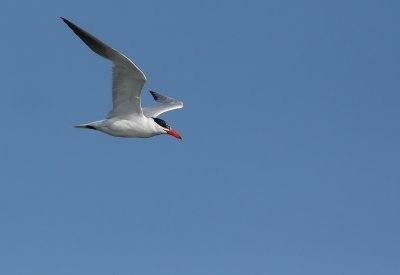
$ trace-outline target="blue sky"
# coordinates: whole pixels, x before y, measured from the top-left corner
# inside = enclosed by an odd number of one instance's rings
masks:
[[[399,1],[276,1],[97,1],[95,5],[78,1],[3,1],[0,19],[2,59],[0,89],[1,140],[0,147],[0,274],[81,274],[189,274],[193,275],[216,274],[326,274],[400,274],[400,225],[399,218],[400,149],[399,12]],[[111,106],[111,66],[88,49],[58,17],[69,19],[130,57],[145,73],[148,79],[143,92],[143,105],[152,104],[149,89],[183,100],[185,108],[161,115],[184,137],[183,142],[166,135],[144,140],[115,138],[97,132],[74,129],[71,125],[102,119]]]

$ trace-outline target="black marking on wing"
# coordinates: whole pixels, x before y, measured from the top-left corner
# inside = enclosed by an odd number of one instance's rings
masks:
[[[113,49],[86,31],[74,24],[68,20],[62,17],[61,18],[72,30],[88,47],[101,56],[107,59],[108,59],[112,60],[113,54],[114,54]]]
[[[160,94],[157,93],[153,91],[150,91],[150,92],[156,102],[157,101],[160,99]]]
[[[164,95],[162,95],[156,92],[152,91],[150,91],[151,94],[156,102],[169,104],[173,104],[178,103],[178,101],[174,99]]]

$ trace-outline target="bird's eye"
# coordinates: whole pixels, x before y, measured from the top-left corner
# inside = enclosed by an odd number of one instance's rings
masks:
[[[162,127],[167,129],[171,129],[171,128],[167,122],[159,118],[153,118],[153,119],[156,123]]]

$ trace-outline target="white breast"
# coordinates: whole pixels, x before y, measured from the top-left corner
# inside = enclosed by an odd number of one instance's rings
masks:
[[[103,132],[113,136],[124,137],[135,137],[144,138],[151,137],[157,135],[165,133],[154,123],[153,119],[144,117],[140,118],[141,119],[130,120],[114,118],[103,120],[101,124],[97,126],[97,129]]]

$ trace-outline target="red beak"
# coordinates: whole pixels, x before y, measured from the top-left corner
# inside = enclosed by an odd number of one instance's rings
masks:
[[[174,138],[182,139],[182,138],[179,133],[174,130],[168,130],[166,133],[170,135],[176,137]]]

